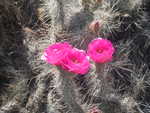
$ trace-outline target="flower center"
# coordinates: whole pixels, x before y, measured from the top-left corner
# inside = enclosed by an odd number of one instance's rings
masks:
[[[78,64],[79,62],[79,60],[78,59],[74,57],[73,59],[72,57],[72,62]]]
[[[102,53],[104,51],[102,49],[98,49],[96,50],[98,53]]]

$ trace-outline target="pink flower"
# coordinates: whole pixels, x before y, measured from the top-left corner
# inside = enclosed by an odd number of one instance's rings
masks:
[[[49,63],[53,65],[61,65],[62,59],[63,59],[67,56],[69,51],[71,50],[69,49],[72,49],[72,46],[68,44],[70,43],[65,42],[59,42],[61,43],[56,43],[51,45],[47,48],[45,49],[44,54],[41,58],[43,60],[44,60]]]
[[[93,40],[88,46],[88,54],[92,60],[96,62],[97,63],[105,63],[111,61],[112,59],[113,54],[115,50],[112,44],[109,40],[100,38]]]
[[[67,55],[65,59],[63,59],[62,64],[61,64],[64,69],[70,72],[72,72],[78,74],[84,74],[88,72],[90,65],[88,58],[85,52],[81,50],[79,50],[75,48],[71,49],[73,50],[70,50],[69,54]]]

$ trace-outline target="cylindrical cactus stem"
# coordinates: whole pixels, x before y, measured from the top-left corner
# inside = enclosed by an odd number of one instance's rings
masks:
[[[38,77],[37,80],[38,84],[37,82],[37,88],[36,92],[32,95],[30,97],[26,106],[26,108],[28,112],[26,113],[30,112],[34,113],[38,113],[38,111],[40,111],[41,106],[44,101],[44,95],[46,95],[47,77],[45,77],[49,74],[41,73],[43,74],[39,75],[39,79]]]
[[[60,113],[58,110],[59,105],[59,101],[56,101],[55,96],[53,94],[53,90],[51,90],[48,92],[47,99],[47,107],[46,108],[48,113]]]
[[[101,64],[97,63],[95,64],[96,68],[96,74],[98,78],[104,80],[104,82],[109,83],[111,81],[111,77],[108,71],[109,69],[109,68],[108,64]]]
[[[63,89],[64,100],[66,100],[66,101],[69,105],[73,112],[74,113],[78,113],[76,112],[80,113],[84,113],[82,109],[78,104],[75,99],[75,93],[73,89],[72,81],[69,80],[71,79],[65,78],[63,77],[62,85]]]
[[[96,75],[99,80],[101,80],[102,84],[103,85],[104,85],[105,89],[107,89],[105,86],[108,86],[109,88],[109,83],[111,79],[111,78],[108,71],[107,64],[103,64],[95,63],[96,69]]]
[[[104,72],[105,64],[95,63],[96,69],[96,74],[101,74],[100,78],[104,77],[103,73],[104,75]]]
[[[60,68],[60,74],[59,76],[57,75],[58,78],[56,79],[60,81],[56,82],[55,82],[57,86],[58,84],[58,89],[57,87],[58,92],[60,92],[62,96],[62,99],[67,106],[68,106],[70,112],[71,110],[71,113],[84,113],[84,112],[81,107],[78,103],[76,99],[76,97],[74,89],[74,84],[73,79],[72,79],[74,75],[71,74],[71,73],[64,71],[63,72]],[[62,82],[60,83],[57,82]]]

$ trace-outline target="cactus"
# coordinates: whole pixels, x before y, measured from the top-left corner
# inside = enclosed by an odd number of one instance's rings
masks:
[[[149,9],[150,3],[148,0],[19,0],[1,0],[0,3],[0,79],[0,113],[80,113],[150,113],[150,89],[150,62],[149,58],[150,54],[150,37],[149,33],[150,27],[149,21],[150,17]],[[41,57],[46,47],[51,44],[66,41],[68,42],[78,49],[87,50],[89,42],[98,37],[108,39],[113,43],[115,50],[112,61],[105,63],[96,63],[92,60],[90,60],[91,66],[89,72],[83,75],[75,74],[62,69],[60,67],[48,64],[41,60]]]

